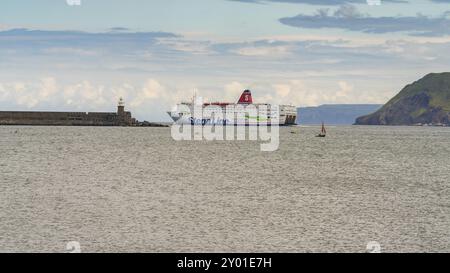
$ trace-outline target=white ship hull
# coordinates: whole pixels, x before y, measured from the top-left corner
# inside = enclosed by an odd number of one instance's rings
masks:
[[[295,106],[285,105],[275,106],[267,104],[253,104],[250,91],[245,90],[240,100],[237,104],[221,103],[214,103],[206,104],[195,102],[178,104],[173,110],[168,113],[176,124],[197,125],[214,125],[237,126],[272,126],[276,125],[281,126],[296,125],[297,113]]]

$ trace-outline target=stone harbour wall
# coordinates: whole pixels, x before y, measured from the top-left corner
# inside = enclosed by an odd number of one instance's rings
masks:
[[[130,112],[121,112],[120,114],[112,112],[33,112],[0,111],[0,125],[35,125],[46,126],[44,125],[53,126],[134,126],[137,122],[132,117]]]

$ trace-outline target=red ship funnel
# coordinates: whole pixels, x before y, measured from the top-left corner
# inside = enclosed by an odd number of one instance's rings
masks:
[[[238,104],[251,104],[253,103],[252,96],[250,90],[245,90],[242,94],[238,102]]]

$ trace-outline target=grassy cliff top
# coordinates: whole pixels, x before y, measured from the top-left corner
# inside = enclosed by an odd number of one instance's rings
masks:
[[[424,93],[430,96],[430,100],[429,107],[441,108],[445,111],[450,112],[450,72],[445,72],[443,73],[431,73],[427,75],[421,79],[413,83],[408,85],[397,95],[386,104],[383,108],[387,108],[405,98],[410,97]]]

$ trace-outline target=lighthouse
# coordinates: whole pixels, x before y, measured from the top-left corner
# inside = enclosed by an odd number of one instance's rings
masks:
[[[125,104],[123,98],[121,97],[118,102],[117,110],[118,124],[118,125],[122,126],[126,126],[128,125],[127,118],[127,114],[125,111]]]
[[[118,104],[118,108],[117,113],[119,117],[121,116],[123,117],[125,113],[125,105],[124,101],[122,97],[120,97]]]

